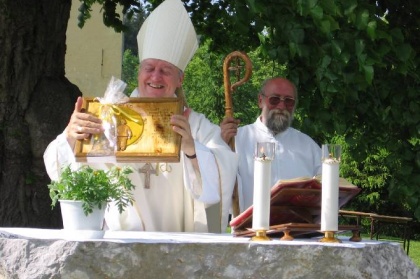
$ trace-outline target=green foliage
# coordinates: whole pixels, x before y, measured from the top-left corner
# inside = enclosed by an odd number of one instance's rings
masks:
[[[109,171],[99,170],[93,170],[89,165],[85,165],[74,171],[67,165],[63,170],[59,179],[51,182],[48,186],[51,200],[52,198],[52,207],[55,206],[58,200],[74,200],[83,201],[83,208],[86,215],[92,212],[93,208],[98,207],[100,208],[104,202],[115,201],[120,214],[126,206],[133,203],[133,196],[131,192],[135,187],[127,175],[133,172],[132,168],[128,167],[119,168],[114,166]]]
[[[131,50],[132,54],[137,57],[138,53],[137,40],[137,35],[140,28],[145,18],[145,16],[143,12],[138,13],[140,14],[134,14],[131,18],[127,17],[124,17],[124,23],[127,27],[123,34],[124,36],[124,50]]]
[[[127,84],[127,86],[125,90],[125,93],[129,96],[133,90],[137,87],[138,82],[137,80],[139,64],[139,60],[137,56],[133,55],[131,49],[126,49],[128,50],[125,50],[123,55],[122,76],[122,80],[124,80]]]
[[[103,21],[105,26],[114,28],[116,32],[127,31],[127,25],[123,23],[123,16],[130,18],[132,17],[134,13],[140,13],[140,5],[139,1],[133,0],[80,0],[81,4],[78,10],[80,13],[78,17],[78,26],[82,29],[87,19],[88,20],[91,17],[92,7],[93,4],[97,3],[101,6],[103,14]],[[117,12],[117,7],[122,7],[121,13]]]
[[[277,14],[278,21],[270,23],[272,19],[262,6],[255,5],[255,16],[260,17],[268,31],[262,42],[262,47],[271,58],[287,63],[290,78],[297,84],[301,95],[298,111],[303,122],[301,128],[320,142],[329,142],[337,135],[343,136],[348,146],[348,166],[352,171],[346,172],[353,181],[364,189],[364,196],[370,207],[380,212],[388,211],[391,206],[397,204],[401,212],[411,207],[411,213],[406,211],[405,215],[414,213],[420,219],[420,193],[418,187],[420,170],[414,159],[420,151],[419,146],[413,143],[419,138],[420,124],[420,111],[412,110],[419,105],[418,92],[419,85],[418,66],[419,61],[411,43],[412,37],[405,37],[407,30],[419,30],[413,26],[398,26],[394,20],[398,13],[403,17],[402,11],[390,10],[387,24],[377,16],[384,15],[387,7],[380,6],[362,1],[303,1],[287,2],[272,7],[271,13]],[[417,87],[417,96],[413,93]],[[407,10],[406,15],[412,12]]]

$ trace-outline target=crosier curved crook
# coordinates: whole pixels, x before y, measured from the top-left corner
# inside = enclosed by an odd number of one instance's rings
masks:
[[[223,65],[224,86],[225,96],[225,117],[233,117],[233,109],[232,94],[237,87],[243,84],[249,80],[252,74],[252,63],[248,56],[244,53],[239,51],[234,51],[226,56]],[[238,183],[236,179],[235,183],[232,196],[232,203],[233,217],[238,216],[240,212],[239,203]],[[231,85],[230,78],[230,71],[236,71],[238,81]],[[240,64],[240,59],[244,60],[245,66],[245,72],[244,77],[240,80],[240,74],[242,66]],[[231,138],[228,144],[233,151],[235,151],[235,144],[234,138]],[[231,64],[236,59],[237,66],[232,68]]]

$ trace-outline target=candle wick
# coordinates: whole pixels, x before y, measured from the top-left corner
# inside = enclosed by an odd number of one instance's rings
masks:
[[[263,160],[267,159],[266,158],[266,156],[264,152],[262,155]]]

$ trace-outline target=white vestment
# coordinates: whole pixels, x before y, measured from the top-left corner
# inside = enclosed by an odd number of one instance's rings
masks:
[[[132,163],[123,165],[131,165],[136,171],[129,176],[136,187],[134,191],[135,203],[120,215],[115,206],[111,206],[110,210],[106,212],[106,222],[109,229],[116,230],[134,230],[180,232],[208,232],[208,222],[217,223],[223,233],[227,226],[232,194],[237,168],[237,156],[220,137],[220,128],[209,121],[204,115],[191,111],[188,119],[190,124],[192,135],[195,141],[195,147],[201,175],[195,172],[191,162],[181,153],[181,159],[179,163],[159,163],[158,175],[150,174],[150,189],[144,189],[145,174],[138,171],[145,163]],[[64,132],[48,145],[44,155],[44,160],[48,175],[52,180],[56,180],[62,167],[71,164],[74,169],[82,163],[76,163],[73,151],[67,141]],[[220,204],[220,213],[216,220],[207,220],[205,208],[214,204]],[[93,168],[108,169],[112,164],[98,163],[89,163]],[[151,163],[152,167],[156,169],[157,163]]]
[[[320,174],[322,170],[321,153],[321,149],[317,143],[307,135],[295,129],[290,127],[284,132],[274,135],[261,121],[259,116],[254,123],[239,128],[235,140],[235,149],[239,156],[238,187],[239,197],[240,213],[253,204],[254,164],[254,156],[257,142],[275,142],[275,156],[272,162],[271,179],[272,186],[280,179],[291,179],[301,177],[313,177]]]

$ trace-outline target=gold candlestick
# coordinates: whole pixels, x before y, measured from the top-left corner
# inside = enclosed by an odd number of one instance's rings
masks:
[[[318,241],[321,241],[319,242],[334,243],[339,243],[343,242],[335,237],[335,232],[333,231],[325,231],[324,233],[324,237]]]
[[[266,230],[262,229],[258,229],[260,230],[256,230],[256,235],[251,238],[251,241],[268,241],[272,240],[266,235]]]

